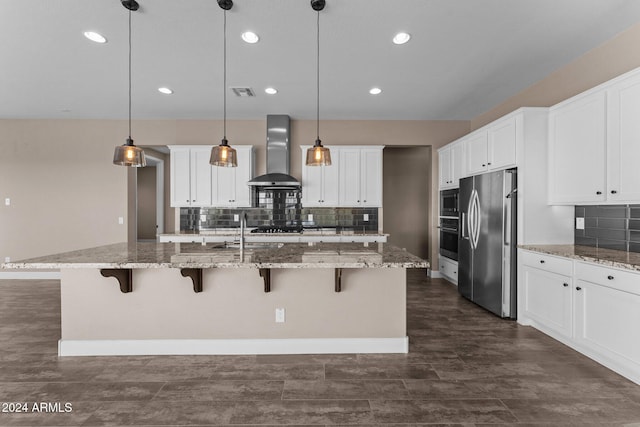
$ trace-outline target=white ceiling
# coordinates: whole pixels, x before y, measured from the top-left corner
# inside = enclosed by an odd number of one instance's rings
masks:
[[[488,110],[629,27],[640,21],[640,0],[328,0],[321,17],[320,119],[470,119]],[[118,0],[0,0],[0,118],[127,118],[127,40],[128,12]],[[149,118],[222,119],[222,31],[223,13],[215,0],[139,0],[141,8],[133,16],[133,119]],[[251,86],[256,92],[256,98],[236,98],[229,90],[226,105],[229,119],[264,119],[266,114],[288,114],[295,119],[314,119],[316,111],[316,15],[307,0],[234,0],[234,8],[227,13],[228,37],[228,86]],[[82,35],[85,30],[95,30],[106,36],[109,42],[102,46],[88,41]],[[397,31],[408,31],[413,37],[407,45],[395,46],[390,40]],[[253,29],[262,39],[252,46],[240,40],[240,32]],[[169,86],[176,92],[168,97],[157,92],[159,86]],[[367,92],[373,85],[383,88],[383,94],[374,97]],[[263,92],[266,86],[275,86],[280,92],[272,97]]]

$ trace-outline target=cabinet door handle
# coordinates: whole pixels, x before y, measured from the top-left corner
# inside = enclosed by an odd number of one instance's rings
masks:
[[[491,165],[493,163],[489,162],[488,161],[487,165]]]
[[[617,194],[617,191],[615,190],[611,190],[611,194]]]
[[[366,203],[367,201],[368,200],[363,200],[363,203]]]
[[[485,167],[486,165],[487,164],[482,164],[482,167]]]
[[[576,287],[577,292],[578,291],[582,290],[582,288],[580,287]]]
[[[568,283],[563,283],[564,288],[565,287],[568,287],[569,286]]]
[[[540,263],[543,264],[545,263],[545,260],[540,260]]]
[[[360,203],[360,200],[357,200],[358,203]]]
[[[607,278],[609,280],[613,280],[614,278],[614,276],[610,275],[608,275]]]
[[[596,193],[597,195],[601,195],[603,193],[601,191],[597,191]]]

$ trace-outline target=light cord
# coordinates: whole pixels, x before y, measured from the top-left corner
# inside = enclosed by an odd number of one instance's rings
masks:
[[[320,84],[319,80],[320,72],[320,68],[319,64],[320,58],[320,28],[319,23],[320,15],[320,11],[317,11],[317,140],[319,140],[319,108]]]
[[[131,140],[131,116],[132,94],[131,72],[132,66],[131,67],[132,51],[132,44],[131,27],[132,29],[131,22],[131,9],[129,9],[129,56],[128,73],[129,81],[128,85],[129,97],[129,106],[128,104],[129,112],[128,116],[129,122],[129,140]]]
[[[226,10],[224,10],[224,22],[223,26],[224,30],[224,34],[223,41],[224,39],[223,56],[224,69],[223,72],[223,104],[224,102],[223,109],[223,139],[226,140],[226,70],[227,66],[226,65],[226,44],[227,46],[226,39]]]

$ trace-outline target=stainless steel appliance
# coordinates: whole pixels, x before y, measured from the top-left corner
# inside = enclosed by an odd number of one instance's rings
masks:
[[[458,231],[458,218],[444,218],[440,217],[440,254],[453,260],[458,260],[458,238],[459,240]]]
[[[516,319],[516,217],[516,191],[517,176],[516,169],[509,169],[465,178],[460,181],[460,232],[458,254],[458,290],[461,295],[492,312],[504,318]]]
[[[449,217],[458,217],[459,205],[459,189],[440,190],[440,216]]]

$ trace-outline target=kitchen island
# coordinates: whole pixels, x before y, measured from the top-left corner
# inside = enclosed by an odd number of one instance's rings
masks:
[[[4,264],[5,269],[40,268],[61,270],[61,336],[58,355],[230,354],[371,353],[405,353],[409,350],[406,329],[406,268],[429,268],[428,262],[386,243],[264,243],[246,244],[242,251],[224,244],[167,243],[122,243]]]

